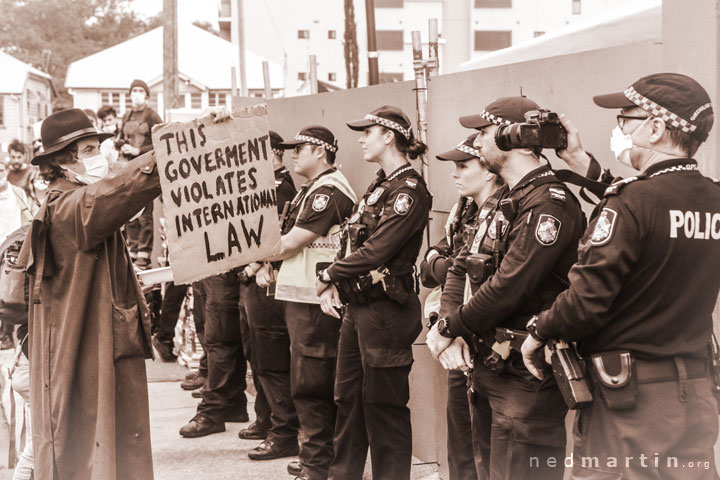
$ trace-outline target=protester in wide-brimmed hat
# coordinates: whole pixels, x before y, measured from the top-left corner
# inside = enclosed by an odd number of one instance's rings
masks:
[[[46,200],[34,220],[20,255],[20,263],[26,266],[30,279],[30,304],[29,308],[32,424],[35,478],[65,478],[82,479],[109,478],[134,480],[153,479],[145,359],[151,357],[149,313],[119,228],[136,212],[161,192],[153,153],[148,153],[123,166],[115,176],[107,176],[107,162],[99,150],[100,144],[109,134],[99,133],[80,109],[69,109],[52,114],[42,123],[41,134],[44,151],[33,158],[32,163],[39,166],[42,176],[50,182]]]

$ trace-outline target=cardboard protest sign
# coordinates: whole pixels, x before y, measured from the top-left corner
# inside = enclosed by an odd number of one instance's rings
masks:
[[[267,105],[262,104],[234,111],[232,120],[215,123],[212,117],[206,117],[187,122],[165,124],[153,130],[152,137],[161,184],[170,262],[175,283],[185,284],[227,271],[233,268],[279,253],[281,236],[276,204],[275,182],[267,118]]]

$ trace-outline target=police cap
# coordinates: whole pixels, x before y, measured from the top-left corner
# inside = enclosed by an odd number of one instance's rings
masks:
[[[508,125],[525,122],[525,113],[529,111],[536,110],[540,108],[538,104],[524,96],[516,96],[514,97],[503,97],[496,100],[487,106],[478,114],[464,116],[459,119],[461,125],[466,128],[481,129],[489,125]]]
[[[466,161],[475,158],[480,158],[481,154],[480,151],[473,147],[473,143],[478,134],[477,133],[469,136],[452,150],[436,155],[436,159],[443,161]]]

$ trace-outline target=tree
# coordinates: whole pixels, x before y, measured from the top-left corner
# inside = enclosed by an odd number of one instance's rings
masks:
[[[346,74],[346,88],[357,88],[359,75],[359,58],[357,36],[357,27],[355,19],[353,0],[344,0],[345,24],[344,39],[343,43]]]
[[[56,106],[70,106],[72,102],[64,86],[68,64],[140,34],[159,25],[159,19],[155,18],[145,21],[137,17],[129,6],[129,0],[0,0],[0,10],[4,18],[0,30],[0,49],[13,56],[51,75],[59,96],[55,100]]]

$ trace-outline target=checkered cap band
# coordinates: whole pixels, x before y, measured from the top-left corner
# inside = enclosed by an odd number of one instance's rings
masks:
[[[305,135],[297,134],[295,137],[296,140],[298,140],[310,143],[324,147],[328,151],[332,153],[336,153],[338,149],[337,145],[332,145],[324,141],[317,138]]]
[[[271,148],[272,152],[276,155],[282,157],[284,153],[284,150],[275,148]]]
[[[652,115],[661,118],[667,123],[685,133],[692,134],[697,130],[697,126],[682,118],[658,104],[640,94],[631,86],[624,91],[624,95],[632,102]],[[698,132],[699,135],[704,132]]]
[[[409,139],[411,135],[411,130],[403,127],[399,124],[390,120],[378,116],[367,114],[364,118],[375,123],[397,131],[403,135],[407,139]]]
[[[457,150],[464,153],[480,158],[481,154],[479,150],[473,148],[468,146],[462,143],[456,147],[454,148]]]
[[[511,125],[512,123],[498,116],[494,115],[490,113],[485,110],[483,110],[480,115],[481,117],[490,122],[496,125]]]

